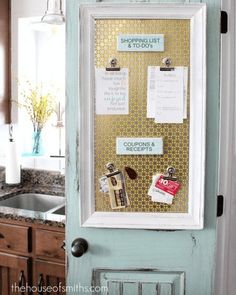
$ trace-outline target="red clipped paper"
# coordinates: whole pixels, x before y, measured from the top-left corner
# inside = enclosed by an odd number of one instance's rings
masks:
[[[155,187],[160,189],[161,190],[166,192],[174,196],[176,195],[180,187],[180,184],[178,182],[170,180],[167,180],[163,178],[163,175],[161,175],[157,180],[155,184]]]

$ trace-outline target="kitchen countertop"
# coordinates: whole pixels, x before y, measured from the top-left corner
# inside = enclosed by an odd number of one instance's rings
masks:
[[[0,199],[6,199],[19,194],[30,193],[46,194],[51,195],[60,196],[64,196],[65,186],[65,177],[58,172],[45,171],[41,170],[26,169],[22,169],[21,184],[17,185],[8,185],[4,183],[5,175],[5,169],[2,167],[0,167]],[[34,211],[26,210],[21,210],[13,208],[0,206],[0,218],[29,222],[31,223],[46,224],[52,226],[61,227],[65,227],[65,223],[66,219],[64,215],[52,214]]]

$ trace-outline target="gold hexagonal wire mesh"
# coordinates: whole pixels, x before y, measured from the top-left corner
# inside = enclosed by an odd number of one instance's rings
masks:
[[[108,195],[99,191],[99,178],[106,173],[105,163],[113,162],[120,171],[126,166],[134,168],[138,174],[138,178],[132,181],[126,176],[126,186],[131,205],[124,209],[114,210],[125,212],[159,212],[184,213],[188,212],[188,173],[189,151],[189,89],[188,93],[188,119],[182,124],[156,124],[153,119],[148,119],[146,115],[147,93],[147,66],[161,66],[163,57],[171,57],[173,66],[184,66],[189,67],[190,63],[190,20],[165,19],[161,20],[151,19],[96,19],[95,24],[95,51],[94,55],[95,67],[106,68],[109,58],[116,57],[121,67],[129,69],[129,115],[95,115],[94,124],[94,144],[95,210],[108,212],[112,211]],[[147,193],[152,181],[152,176],[157,173],[164,173],[169,165],[176,168],[176,175],[181,186],[171,205],[151,201]],[[116,137],[162,137],[164,142],[164,155],[116,155]],[[164,34],[165,46],[165,52],[117,52],[117,38],[118,34]]]

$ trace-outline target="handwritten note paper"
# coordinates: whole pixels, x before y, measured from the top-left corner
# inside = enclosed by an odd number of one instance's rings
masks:
[[[122,115],[129,114],[129,96],[128,89],[129,91],[128,76],[128,68],[124,68],[119,71],[107,71],[104,69],[95,69],[96,79],[96,115]]]
[[[156,123],[183,123],[183,119],[187,119],[187,96],[188,74],[188,67],[175,67],[173,71],[161,71],[160,67],[154,66],[149,66],[148,69],[148,77],[147,100],[147,118],[154,118]]]

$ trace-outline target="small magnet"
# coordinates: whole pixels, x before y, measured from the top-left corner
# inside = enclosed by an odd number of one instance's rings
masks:
[[[134,180],[135,179],[138,177],[137,173],[133,168],[126,166],[124,167],[126,168],[124,168],[130,179]]]

